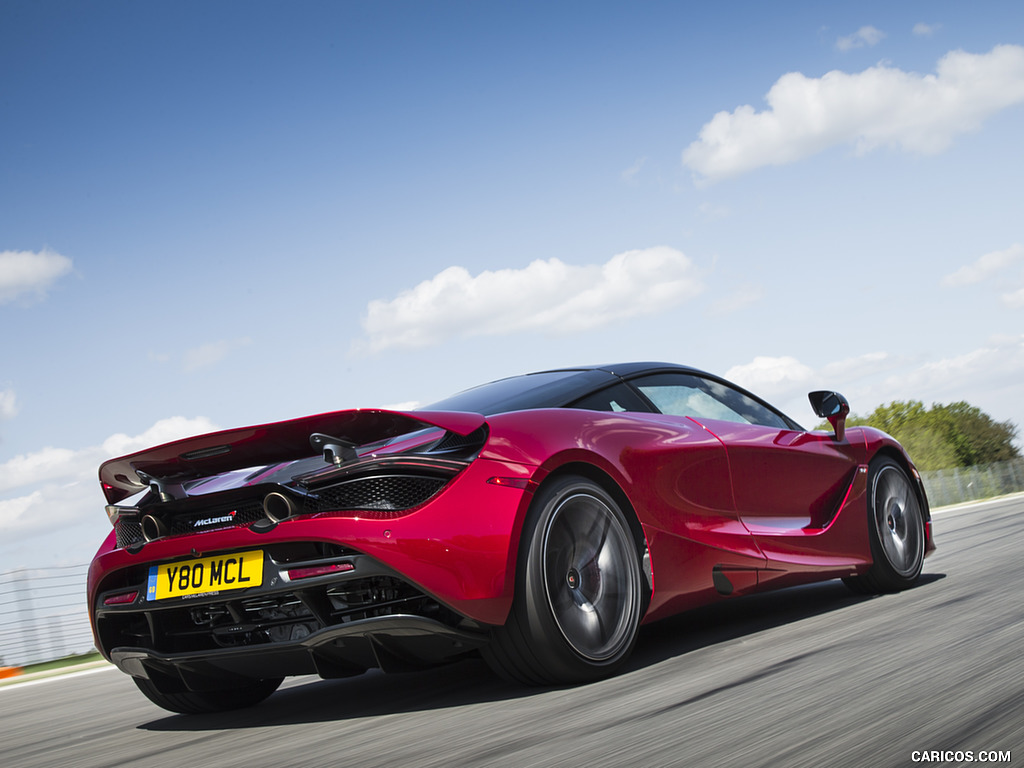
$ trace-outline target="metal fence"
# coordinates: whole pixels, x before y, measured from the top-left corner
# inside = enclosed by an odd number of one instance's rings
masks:
[[[22,666],[89,651],[94,647],[86,607],[85,585],[88,565],[39,569],[18,569],[0,573],[0,665]],[[972,467],[921,473],[931,506],[937,507],[1024,491],[1024,458],[1014,461]]]
[[[1018,459],[1013,461],[921,473],[930,505],[936,507],[966,502],[1024,491],[1024,459]]]
[[[86,586],[87,564],[43,569],[18,569],[0,573],[0,666],[22,666],[91,651],[93,644],[86,605]]]

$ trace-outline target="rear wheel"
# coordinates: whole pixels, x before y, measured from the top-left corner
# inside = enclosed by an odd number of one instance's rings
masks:
[[[923,565],[925,542],[924,518],[921,505],[910,479],[900,465],[888,458],[878,458],[869,465],[869,533],[873,564],[869,570],[860,576],[844,580],[854,591],[870,593],[896,592],[912,586],[920,575]]]
[[[564,476],[543,487],[534,500],[523,530],[514,602],[507,624],[494,630],[491,644],[482,651],[489,664],[503,677],[527,684],[553,684],[589,681],[610,675],[625,661],[635,644],[643,600],[639,549],[626,518],[614,499],[597,484],[579,476]]]
[[[155,704],[170,711],[183,714],[204,714],[242,708],[254,705],[269,697],[281,684],[282,678],[257,680],[247,685],[210,690],[196,691],[186,691],[175,693],[162,693],[149,679],[133,677],[134,681],[142,693]]]

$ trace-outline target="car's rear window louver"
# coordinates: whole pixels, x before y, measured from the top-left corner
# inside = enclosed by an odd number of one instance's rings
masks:
[[[306,499],[305,510],[310,512],[341,511],[369,511],[386,513],[403,512],[427,501],[447,484],[449,478],[433,476],[388,474],[376,476],[355,478],[323,489]]]
[[[483,446],[488,433],[486,423],[469,434],[463,435],[450,431],[428,452],[432,454],[457,454],[467,449],[474,451]]]

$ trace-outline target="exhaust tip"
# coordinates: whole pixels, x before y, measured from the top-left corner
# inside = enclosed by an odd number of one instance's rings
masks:
[[[284,494],[277,492],[271,492],[264,497],[263,504],[264,513],[268,519],[274,523],[278,523],[298,514],[300,509],[294,500]]]
[[[145,515],[141,521],[141,528],[144,539],[148,542],[151,542],[161,538],[166,535],[167,531],[166,525],[162,521],[151,515]]]

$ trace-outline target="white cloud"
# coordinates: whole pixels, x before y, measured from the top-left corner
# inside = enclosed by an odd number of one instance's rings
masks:
[[[53,483],[87,479],[95,482],[96,472],[99,464],[107,459],[178,439],[215,430],[215,426],[206,417],[188,418],[178,416],[160,420],[140,435],[134,437],[123,434],[112,435],[97,446],[73,449],[48,446],[32,453],[17,455],[0,465],[0,493],[42,483]]]
[[[704,287],[691,260],[678,250],[663,246],[620,253],[601,265],[569,266],[558,259],[536,260],[523,269],[488,270],[474,276],[461,266],[450,267],[391,300],[370,301],[363,324],[367,339],[363,346],[374,352],[393,347],[424,347],[457,336],[492,335],[535,330],[558,334],[587,331],[629,317],[662,311],[700,293]]]
[[[732,293],[713,303],[711,311],[714,315],[722,315],[731,314],[752,305],[756,304],[763,296],[764,292],[761,286],[753,284],[741,284]]]
[[[996,338],[987,346],[962,354],[926,363],[911,371],[898,373],[886,379],[886,385],[912,393],[916,392],[922,394],[911,395],[916,399],[947,399],[955,401],[970,398],[967,393],[976,389],[999,390],[1009,387],[1016,393],[1019,389],[1019,383],[1024,375],[1024,336]],[[1017,407],[1015,402],[1009,406]]]
[[[27,513],[29,509],[39,505],[42,498],[42,492],[37,490],[30,494],[22,497],[0,501],[0,529],[9,535],[12,529],[22,527],[28,527],[32,519]]]
[[[878,374],[887,372],[908,364],[905,359],[895,357],[884,352],[873,352],[833,362],[824,366],[821,371],[821,379],[825,382],[844,382],[855,381]]]
[[[204,344],[200,346],[186,351],[184,355],[183,365],[186,372],[194,371],[198,369],[215,365],[225,358],[229,353],[251,343],[250,337],[231,340],[221,340]]]
[[[1024,255],[1024,245],[1015,244],[1004,250],[991,252],[984,255],[971,264],[966,265],[955,272],[947,275],[943,278],[942,283],[948,286],[959,286],[977,283],[1020,260]]]
[[[47,289],[58,279],[72,270],[72,260],[58,253],[44,249],[40,252],[22,251],[0,251],[0,304],[4,304],[26,294],[34,294],[36,298],[43,298]]]
[[[1012,308],[1019,308],[1024,307],[1024,287],[1015,291],[1005,293],[1001,295],[1002,302]]]
[[[880,64],[855,75],[834,70],[817,79],[796,72],[783,75],[772,87],[766,97],[769,109],[759,112],[747,104],[730,112],[720,112],[702,127],[698,138],[682,154],[683,163],[706,181],[719,180],[765,166],[792,163],[837,145],[853,145],[859,155],[881,146],[893,146],[909,152],[932,154],[946,150],[956,136],[978,130],[985,118],[1024,99],[1024,46],[1000,45],[985,55],[951,51],[938,62],[936,74],[923,76]]]
[[[16,395],[13,389],[0,390],[0,421],[12,419],[16,416],[18,411],[16,403]]]
[[[20,497],[0,501],[0,529],[3,533],[3,546],[8,547],[18,539],[41,533],[48,535],[66,525],[72,525],[87,514],[102,519],[104,502],[97,482],[94,489],[86,492],[84,483],[75,482],[64,484],[48,484]],[[97,547],[101,541],[89,542]]]
[[[919,22],[914,25],[911,32],[916,36],[929,37],[935,33],[941,26],[940,24],[931,24],[923,22]]]
[[[802,391],[814,378],[814,370],[790,356],[777,357],[757,356],[751,363],[732,367],[725,374],[726,378],[770,401],[774,398],[789,397],[796,391]]]
[[[17,455],[0,465],[0,492],[53,479],[80,475],[84,469],[83,459],[93,453],[95,449],[78,452],[68,449],[47,447],[33,453]]]
[[[846,393],[863,391],[865,382],[895,370],[904,368],[912,364],[907,359],[896,357],[884,352],[873,352],[831,362],[816,370],[791,356],[774,357],[766,356],[756,357],[751,363],[735,366],[726,373],[726,377],[791,413],[801,413],[807,406],[806,393],[812,389],[824,389],[837,388]]]
[[[621,175],[622,180],[628,184],[635,185],[638,180],[637,178],[647,159],[646,157],[641,157],[631,166],[622,172]]]
[[[834,361],[815,369],[792,357],[756,357],[751,363],[735,366],[725,376],[781,408],[785,412],[810,421],[806,393],[812,389],[837,389],[847,396],[855,413],[866,415],[879,405],[897,400],[919,400],[925,403],[967,401],[987,411],[998,421],[1009,419],[1024,426],[1024,411],[1018,402],[1019,383],[1024,376],[1024,335],[992,338],[987,346],[949,357],[927,361],[877,352]]]
[[[842,51],[846,51],[866,47],[872,47],[876,45],[885,37],[885,33],[871,26],[864,26],[851,35],[837,39],[836,44],[836,48]]]
[[[732,214],[728,207],[716,205],[708,203],[702,203],[697,208],[698,213],[705,221],[716,221],[726,219]]]
[[[0,547],[6,552],[16,548],[18,540],[41,534],[57,539],[79,525],[92,536],[105,529],[106,521],[103,511],[104,501],[97,478],[98,465],[107,459],[159,444],[217,429],[207,418],[170,417],[159,421],[140,435],[132,436],[117,434],[106,439],[101,445],[75,449],[47,447],[33,453],[16,456],[0,465],[0,494],[15,490],[19,495],[0,500]],[[68,546],[82,543],[67,540]]]
[[[107,457],[120,456],[187,437],[216,431],[217,427],[206,417],[189,418],[181,416],[175,416],[160,420],[140,435],[130,436],[120,433],[108,437],[102,444],[102,450]]]
[[[774,357],[768,356],[757,356],[752,362],[730,368],[725,374],[725,378],[733,381],[774,405],[799,421],[804,420],[808,413],[808,402],[805,395],[809,390],[822,388],[816,378],[815,370],[791,356]]]

